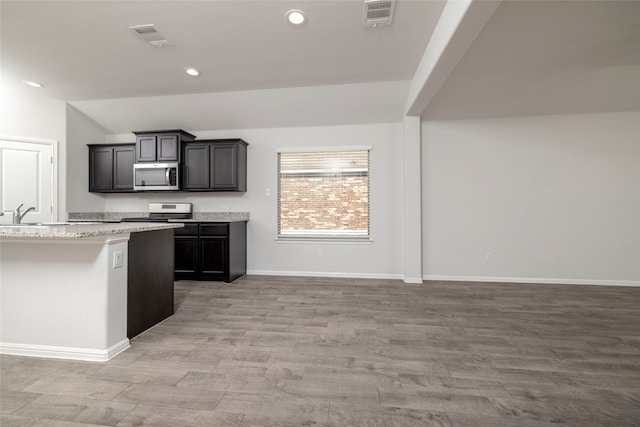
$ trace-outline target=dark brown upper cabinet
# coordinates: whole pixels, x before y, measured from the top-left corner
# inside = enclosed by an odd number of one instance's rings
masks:
[[[135,155],[135,144],[122,144],[112,145],[92,144],[87,146],[89,147],[89,192],[126,192],[133,191],[133,167]]]
[[[247,179],[247,143],[241,139],[218,139],[214,140],[199,140],[195,142],[190,142],[183,145],[183,189],[187,191],[228,191],[245,192]]]
[[[181,146],[182,142],[193,141],[195,136],[183,130],[165,130],[163,131],[145,131],[133,132],[136,136],[136,144],[135,159],[136,163],[153,162],[161,163],[164,162],[181,162]]]

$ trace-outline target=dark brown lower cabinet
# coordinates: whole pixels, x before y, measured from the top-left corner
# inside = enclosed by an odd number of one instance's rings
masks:
[[[128,245],[128,269],[127,278],[128,282],[127,299],[127,336],[131,339],[156,324],[174,314],[174,244],[174,229],[161,230],[131,233]]]
[[[184,228],[175,230],[175,280],[186,280],[223,281],[228,283],[246,274],[246,221],[239,222],[193,223],[186,223]]]

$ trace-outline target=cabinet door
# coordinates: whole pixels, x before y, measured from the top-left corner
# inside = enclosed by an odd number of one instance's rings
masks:
[[[156,136],[137,136],[136,153],[136,162],[155,162],[157,157]]]
[[[157,161],[161,162],[166,161],[176,162],[179,161],[179,140],[177,135],[159,135],[157,138]]]
[[[204,237],[200,236],[200,266],[201,272],[204,278],[219,279],[224,279],[227,262],[228,244],[228,239],[225,237]]]
[[[195,279],[195,275],[198,269],[198,236],[174,236],[175,250],[175,260],[174,265],[176,278]]]
[[[113,190],[133,190],[133,167],[135,155],[135,149],[134,145],[129,147],[115,147],[113,150]]]
[[[211,145],[211,164],[212,168],[211,173],[211,188],[214,190],[233,190],[237,189],[237,179],[238,175],[237,164],[237,148],[236,144],[218,143]]]
[[[186,190],[206,190],[210,188],[210,171],[209,144],[190,144],[185,146],[184,153],[183,178],[183,188]]]
[[[112,171],[113,159],[113,151],[112,147],[90,147],[89,152],[89,192],[100,192],[111,191],[113,187],[113,175]]]

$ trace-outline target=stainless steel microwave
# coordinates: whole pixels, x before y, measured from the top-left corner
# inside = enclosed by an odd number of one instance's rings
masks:
[[[179,163],[140,163],[134,164],[134,191],[176,191],[180,190]]]

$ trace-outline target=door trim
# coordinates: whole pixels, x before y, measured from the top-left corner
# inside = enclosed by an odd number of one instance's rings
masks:
[[[58,221],[59,216],[58,213],[59,198],[58,189],[58,162],[59,164],[58,151],[59,142],[58,140],[27,137],[21,137],[0,135],[0,140],[12,142],[19,142],[37,144],[48,145],[52,147],[52,167],[51,188],[52,199],[53,221]]]

